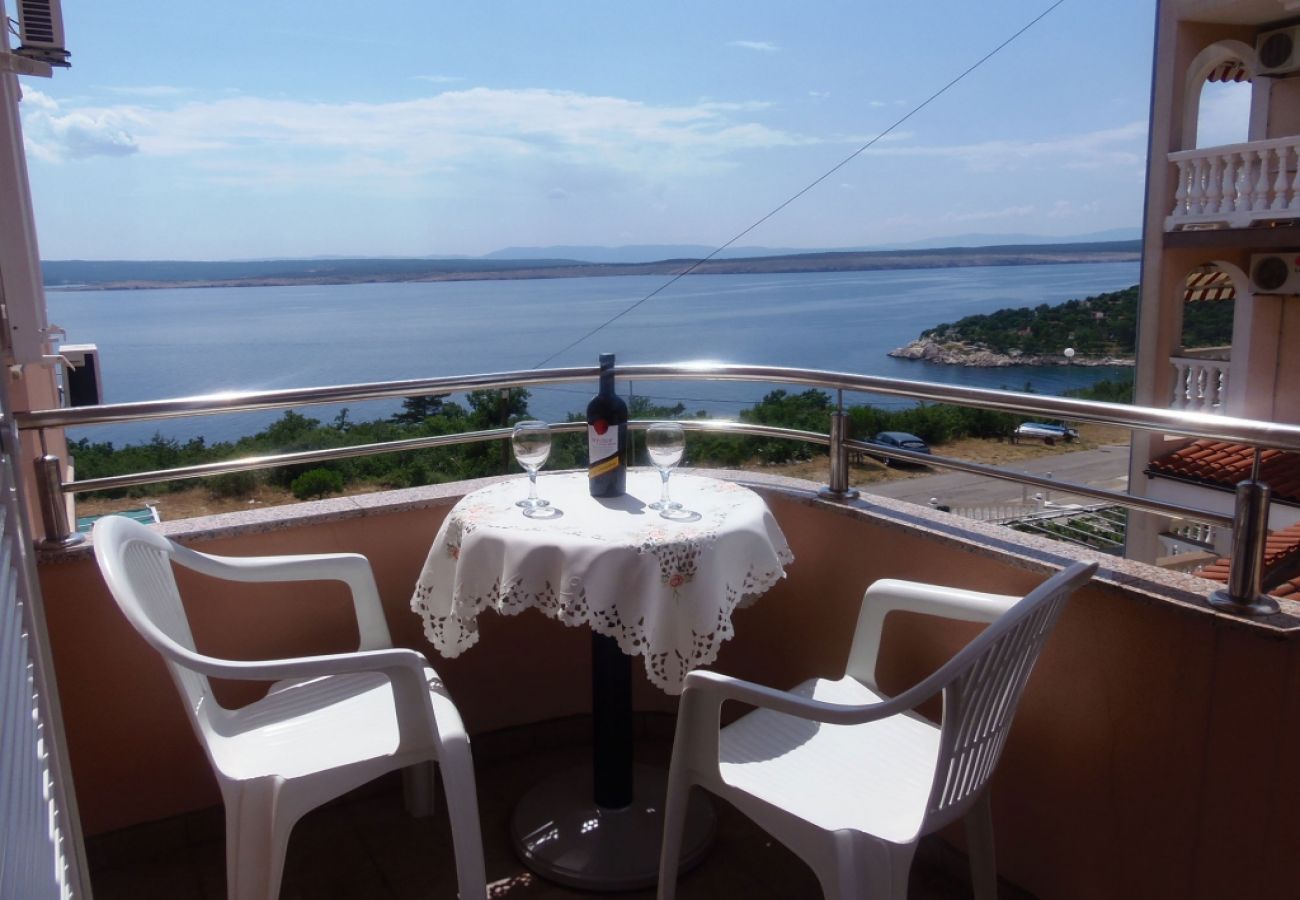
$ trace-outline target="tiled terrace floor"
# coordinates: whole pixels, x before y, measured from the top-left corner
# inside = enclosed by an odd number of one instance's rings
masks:
[[[455,898],[456,892],[449,826],[441,812],[423,820],[408,817],[403,806],[399,776],[380,780],[304,817],[293,831],[281,895],[282,900],[367,900]],[[225,898],[223,814],[219,807],[88,839],[87,848],[95,900],[221,900]],[[528,752],[509,752],[488,737],[475,742],[476,770],[490,898],[494,900],[560,900],[612,895],[633,900],[653,899],[654,889],[601,896],[559,887],[531,875],[514,856],[507,836],[513,803],[533,784],[552,773],[583,761],[586,744],[571,737],[547,749],[547,735],[529,745],[531,735],[515,735],[509,743]],[[796,900],[822,897],[812,870],[728,805],[718,802],[719,829],[715,843],[704,862],[681,879],[678,895],[683,900]],[[913,868],[909,897],[913,900],[952,900],[971,897],[963,857],[936,838],[922,843]],[[670,742],[662,737],[646,737],[638,743],[638,760],[653,764],[666,764]],[[1002,900],[1034,900],[1005,882],[999,890]]]

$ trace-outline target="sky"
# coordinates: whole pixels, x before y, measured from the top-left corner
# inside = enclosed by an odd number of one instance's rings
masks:
[[[41,254],[44,259],[226,259],[344,255],[383,256],[479,255],[510,246],[726,243],[869,142],[1053,4],[1053,0],[780,2],[426,2],[337,3],[332,0],[190,2],[64,0],[63,16],[72,67],[46,79],[23,77],[22,115]],[[1155,0],[1067,0],[933,102],[737,242],[739,246],[816,248],[883,245],[965,233],[1069,235],[1141,225]],[[1203,134],[1240,114],[1232,92],[1208,98]]]

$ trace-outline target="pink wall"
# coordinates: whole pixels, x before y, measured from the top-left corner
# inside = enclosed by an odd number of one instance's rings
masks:
[[[1035,673],[995,782],[993,803],[1001,874],[1043,898],[1291,896],[1300,880],[1300,859],[1282,844],[1300,827],[1300,797],[1284,765],[1300,743],[1300,674],[1292,632],[1245,628],[1191,605],[1120,587],[1112,580],[1090,586],[1073,600]],[[103,589],[90,558],[40,567],[76,787],[87,834],[219,803],[216,788],[163,666],[128,627]],[[931,524],[961,521],[926,511],[904,516],[887,510],[848,512],[830,505],[774,492],[768,498],[797,556],[787,580],[733,619],[738,637],[723,647],[717,669],[783,687],[813,675],[840,675],[863,589],[877,577],[901,577],[1019,594],[1043,576],[995,549],[977,526],[943,524],[954,536],[935,538]],[[474,732],[582,713],[588,706],[588,633],[527,613],[514,618],[484,615],[482,643],[456,660],[434,660]],[[215,653],[249,656],[342,648],[353,638],[345,595],[315,586],[292,591],[219,593],[184,583],[200,644]],[[230,554],[346,550],[362,552],[373,561],[396,643],[428,649],[407,599],[442,512],[427,509],[209,542],[200,549]],[[901,685],[923,674],[971,635],[970,627],[899,617],[888,626],[887,684]],[[673,701],[638,678],[637,708],[670,710]]]

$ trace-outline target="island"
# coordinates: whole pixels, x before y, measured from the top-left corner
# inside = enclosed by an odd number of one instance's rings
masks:
[[[1000,310],[990,314],[973,315],[926,330],[919,338],[889,353],[890,357],[972,367],[1039,366],[1133,366],[1135,355],[1139,290],[1137,286],[1082,299],[1072,299],[1060,304]],[[1188,303],[1184,315],[1183,345],[1189,347],[1221,346],[1231,343],[1233,300]],[[1070,358],[1064,353],[1067,347],[1074,351]]]

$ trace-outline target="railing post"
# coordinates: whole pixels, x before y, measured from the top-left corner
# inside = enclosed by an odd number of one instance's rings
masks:
[[[38,542],[38,547],[45,549],[65,548],[82,542],[85,536],[71,529],[68,519],[66,502],[62,490],[62,473],[61,461],[58,456],[46,453],[35,460],[35,470],[38,492],[38,497],[45,537]]]
[[[1261,592],[1271,490],[1266,484],[1250,478],[1237,484],[1231,560],[1228,589],[1215,591],[1209,598],[1209,603],[1217,609],[1241,614],[1264,615],[1278,612],[1279,606],[1275,599]]]
[[[509,404],[510,388],[499,390],[498,406],[499,427],[506,428],[509,423]],[[503,441],[500,449],[501,463],[501,470],[503,474],[509,474],[512,455],[511,441],[508,439]]]
[[[843,411],[842,390],[838,395],[838,409],[832,413],[829,432],[830,442],[829,454],[830,458],[829,484],[819,491],[819,496],[826,499],[843,500],[855,499],[860,496],[859,492],[849,486],[848,450],[844,443],[847,433],[848,415]]]

